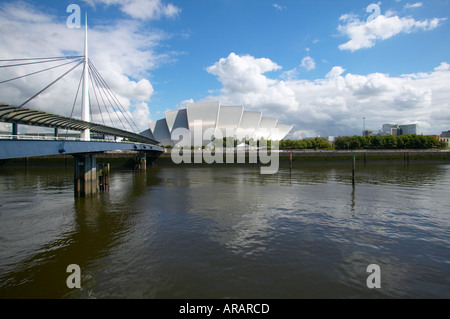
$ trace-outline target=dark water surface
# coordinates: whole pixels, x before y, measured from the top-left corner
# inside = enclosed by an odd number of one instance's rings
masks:
[[[0,168],[0,298],[450,298],[450,165],[433,163],[421,164],[370,164],[357,170],[356,189],[351,184],[351,167],[347,164],[297,164],[293,171],[282,169],[275,175],[260,175],[257,167],[171,167],[149,168],[146,173],[112,170],[110,191],[92,198],[74,200],[72,168]],[[75,263],[81,268],[81,289],[68,289],[66,267]],[[381,288],[368,289],[366,282],[370,263],[380,265]]]

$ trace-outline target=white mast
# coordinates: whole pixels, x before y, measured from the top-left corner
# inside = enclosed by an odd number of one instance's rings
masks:
[[[87,11],[85,17],[85,37],[84,60],[83,80],[82,95],[82,111],[81,118],[83,121],[90,122],[90,116],[89,93],[89,84],[88,61],[88,46],[87,23]],[[90,129],[86,129],[81,132],[81,139],[83,140],[90,141]]]

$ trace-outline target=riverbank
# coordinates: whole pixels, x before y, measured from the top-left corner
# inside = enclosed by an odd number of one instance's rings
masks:
[[[293,161],[334,161],[351,160],[355,154],[356,161],[364,161],[395,160],[406,161],[429,160],[450,160],[450,150],[442,150],[434,149],[432,150],[312,150],[314,151],[306,150],[305,151],[293,150],[292,153]],[[291,151],[284,151],[280,153],[280,160],[289,160]]]
[[[324,163],[329,162],[343,162],[352,160],[354,155],[357,162],[362,162],[367,163],[371,161],[401,161],[405,162],[420,161],[439,161],[450,162],[450,150],[347,150],[292,150],[292,151],[279,151],[279,162],[281,166],[289,165],[292,152],[292,162],[294,166],[296,162]],[[69,155],[54,156],[5,160],[0,160],[0,167],[23,166],[73,166],[73,157]],[[137,152],[130,151],[128,152],[106,152],[97,156],[97,163],[109,163],[112,167],[123,168],[133,168],[136,162]],[[159,155],[147,155],[147,164],[151,166],[192,165],[208,165],[204,160],[199,164],[194,161],[194,154],[201,155],[200,151],[193,154],[191,158],[191,164],[175,164],[172,159],[171,150],[167,150]],[[246,152],[245,163],[239,163],[242,165],[257,165],[260,163],[250,159],[258,158],[257,152]],[[211,165],[229,165],[238,163],[236,151],[233,160],[226,160],[225,154],[223,154],[223,164],[215,162]],[[276,154],[272,154],[273,159]]]

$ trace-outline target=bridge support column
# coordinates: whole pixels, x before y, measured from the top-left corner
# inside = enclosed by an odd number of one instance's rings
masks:
[[[96,194],[98,190],[97,179],[97,166],[96,159],[95,155],[81,154],[83,155],[74,155],[74,183],[75,197],[83,197],[90,196]]]
[[[135,170],[138,171],[146,171],[146,153],[140,151],[135,159]]]

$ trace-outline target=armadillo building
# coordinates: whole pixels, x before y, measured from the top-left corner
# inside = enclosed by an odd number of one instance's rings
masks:
[[[196,145],[194,139],[194,135],[201,136],[202,145],[208,145],[214,137],[219,137],[224,138],[231,137],[239,139],[242,138],[258,140],[262,139],[276,141],[281,140],[292,130],[293,126],[279,123],[277,119],[273,118],[264,117],[261,112],[247,111],[241,106],[223,106],[216,102],[200,102],[187,104],[185,109],[165,112],[165,118],[150,123],[149,129],[143,133],[160,142],[160,145],[176,145],[180,139],[179,132],[187,132],[190,136],[192,145]]]

